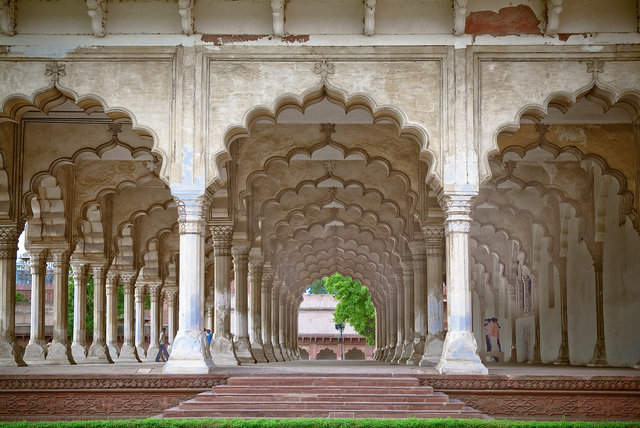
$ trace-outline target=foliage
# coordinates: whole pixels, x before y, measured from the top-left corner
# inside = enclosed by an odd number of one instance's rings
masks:
[[[178,419],[152,419],[88,421],[26,422],[0,423],[0,427],[23,428],[31,427],[40,428],[58,427],[81,428],[117,428],[132,427],[155,428],[258,428],[266,427],[273,428],[300,428],[304,427],[323,428],[430,428],[438,427],[451,428],[505,428],[509,427],[522,428],[534,427],[543,428],[628,428],[640,426],[639,422],[588,422],[566,421],[539,422],[531,421],[459,419],[330,419],[315,418],[315,419],[199,419],[192,420]]]
[[[319,280],[314,281],[311,287],[307,288],[306,292],[309,294],[329,294],[329,292],[326,287],[325,284],[327,279],[326,277]]]
[[[367,339],[367,344],[375,344],[375,310],[368,289],[359,282],[335,272],[330,278],[323,278],[324,282],[324,286],[328,292],[334,294],[338,302],[334,315],[334,323],[343,323],[348,322],[359,334]]]
[[[16,292],[15,301],[18,302],[29,302],[29,301],[24,294],[20,292]]]

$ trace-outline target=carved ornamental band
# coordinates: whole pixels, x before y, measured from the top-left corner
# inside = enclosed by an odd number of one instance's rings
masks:
[[[193,234],[204,235],[206,232],[205,222],[201,220],[197,220],[193,221],[181,221],[179,225],[179,234]]]

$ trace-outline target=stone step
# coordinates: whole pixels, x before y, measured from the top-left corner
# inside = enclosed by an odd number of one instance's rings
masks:
[[[426,395],[434,393],[432,387],[355,387],[325,386],[321,387],[317,386],[295,386],[278,385],[274,386],[261,386],[258,388],[261,393],[315,393],[317,392],[329,394],[350,393],[377,394],[384,394],[388,393],[397,394],[407,394]],[[213,388],[213,393],[226,394],[224,393],[252,394],[256,393],[256,387],[242,386],[217,386]]]
[[[460,410],[467,406],[462,403],[427,403],[405,402],[395,402],[391,401],[383,402],[365,402],[317,401],[278,401],[262,402],[250,401],[228,402],[217,402],[212,407],[210,402],[204,402],[193,399],[183,402],[179,408],[186,410],[209,409],[213,407],[217,410],[245,409],[258,410],[289,410],[293,411],[314,409],[319,410],[364,410],[368,409],[373,410],[393,410],[397,411],[412,410],[442,410],[446,407],[449,410]]]
[[[373,393],[327,393],[324,391],[318,393],[310,392],[299,393],[299,392],[288,393],[284,392],[269,392],[257,393],[255,390],[250,393],[218,392],[208,391],[198,395],[196,400],[209,402],[248,401],[261,402],[289,400],[294,402],[299,401],[332,401],[359,402],[363,401],[376,402],[382,402],[386,401],[401,402],[442,403],[449,403],[448,396],[441,393],[425,394],[387,394],[385,395]]]
[[[164,418],[453,418],[462,419],[471,418],[486,419],[487,417],[478,411],[468,407],[459,411],[446,409],[440,410],[405,410],[401,411],[387,410],[326,410],[308,409],[303,412],[287,410],[254,410],[250,409],[236,410],[187,410],[175,407],[164,411]]]
[[[420,386],[418,378],[408,377],[368,377],[364,376],[356,377],[328,376],[294,376],[266,377],[255,376],[257,377],[230,377],[228,380],[228,386],[249,386],[256,387],[262,385],[276,386],[281,385],[293,386],[297,385],[304,386],[354,386],[363,387],[367,386],[371,387],[416,386]]]

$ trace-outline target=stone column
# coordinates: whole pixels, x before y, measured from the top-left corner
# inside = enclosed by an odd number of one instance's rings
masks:
[[[231,259],[231,243],[233,231],[232,226],[226,225],[209,226],[213,236],[214,258],[215,306],[215,321],[214,336],[211,345],[211,350],[213,361],[218,365],[237,365],[240,363],[236,356],[231,332],[230,319],[231,306],[230,301],[230,281]]]
[[[398,277],[397,282],[397,309],[396,313],[397,331],[396,350],[394,355],[391,361],[394,364],[398,364],[403,354],[405,333],[404,328],[404,287],[402,278]]]
[[[402,356],[398,363],[401,364],[406,364],[412,354],[413,348],[414,326],[414,281],[413,268],[411,259],[408,257],[401,261],[401,264],[403,273],[404,295],[404,333],[405,331]]]
[[[510,314],[511,336],[511,343],[512,343],[509,362],[514,363],[518,363],[517,350],[517,339],[516,318],[518,314],[518,308],[516,288],[513,278],[508,285],[509,307]]]
[[[214,299],[212,298],[211,297],[210,301],[205,301],[205,328],[209,329],[213,332],[215,331],[214,320]]]
[[[426,296],[427,282],[427,273],[425,245],[424,241],[412,241],[409,245],[412,254],[412,258],[414,278],[414,327],[413,348],[412,353],[407,363],[409,365],[419,365],[423,355],[426,341],[427,331],[427,300]]]
[[[22,358],[22,351],[15,341],[15,325],[16,261],[18,237],[22,228],[14,224],[4,224],[0,226],[0,366],[23,366],[25,364]]]
[[[159,305],[160,285],[156,284],[153,284],[148,286],[150,298],[150,329],[149,344],[145,361],[154,363],[159,350],[160,318]]]
[[[249,266],[250,290],[250,301],[251,299],[250,310],[251,328],[250,335],[251,351],[257,363],[264,363],[268,362],[265,353],[262,338],[261,315],[262,310],[261,305],[261,300],[262,296],[261,289],[263,269],[263,262],[261,258],[250,257]]]
[[[169,345],[172,346],[174,342],[177,329],[176,322],[176,308],[177,290],[169,289],[164,292],[164,297],[167,304],[167,313],[168,319],[167,332]]]
[[[274,355],[276,361],[284,361],[280,346],[279,331],[280,318],[279,313],[279,301],[280,281],[274,278],[271,296],[271,339]]]
[[[597,251],[592,255],[594,262],[593,262],[595,278],[596,321],[597,337],[593,355],[587,366],[606,366],[607,364],[606,348],[604,326],[603,297],[603,267],[602,246],[602,242],[596,242]]]
[[[106,289],[105,284],[106,280],[107,268],[106,264],[98,263],[100,264],[92,264],[92,268],[94,285],[94,322],[93,339],[87,355],[86,362],[105,363],[112,363],[106,343]]]
[[[387,316],[385,308],[383,304],[379,304],[376,309],[376,335],[377,345],[374,352],[375,359],[380,360],[384,354],[387,350],[386,331],[386,318]]]
[[[560,294],[561,327],[561,344],[558,353],[558,357],[553,363],[559,365],[565,365],[570,364],[569,350],[568,331],[567,293],[567,257],[560,257],[560,262],[558,265],[559,276]],[[518,360],[514,360],[511,362],[515,362]]]
[[[87,352],[86,335],[86,300],[87,278],[87,269],[85,264],[81,262],[71,262],[73,274],[74,288],[74,304],[73,327],[73,339],[71,348],[73,360],[77,363],[85,360]]]
[[[123,283],[124,305],[124,340],[118,358],[118,362],[126,363],[131,362],[140,362],[136,347],[136,336],[134,302],[134,291],[137,278],[137,273],[130,273],[128,274],[121,274],[120,278]]]
[[[267,361],[272,362],[276,361],[273,347],[271,339],[271,288],[273,279],[273,275],[271,271],[270,264],[266,264],[263,268],[261,295],[261,313],[262,335],[263,347]]]
[[[235,275],[235,315],[234,348],[236,357],[241,364],[254,364],[257,362],[251,352],[251,345],[249,340],[248,317],[248,262],[249,244],[246,242],[234,243],[232,247],[233,263]]]
[[[49,251],[52,258],[54,274],[53,282],[54,292],[54,312],[55,316],[53,330],[53,339],[47,354],[47,362],[54,364],[65,365],[74,364],[68,337],[67,325],[68,317],[68,290],[69,268],[69,250],[65,248],[63,249],[53,249]]]
[[[441,374],[489,374],[486,368],[481,362],[477,352],[477,345],[472,330],[471,297],[469,275],[469,235],[471,223],[471,203],[475,195],[467,194],[441,195],[441,205],[445,207],[446,217],[446,240],[447,282],[448,312],[448,330],[443,347],[442,356],[437,368]]]
[[[423,230],[426,240],[427,272],[427,330],[428,332],[423,356],[420,362],[420,366],[424,366],[435,367],[439,362],[441,358],[444,341],[444,307],[443,305],[442,266],[444,251],[444,229],[442,224],[425,226]]]
[[[144,306],[145,300],[145,286],[139,278],[135,288],[135,344],[137,355],[140,360],[144,360],[147,355],[145,345],[145,334],[144,330],[145,320],[145,310]]]
[[[388,296],[385,301],[385,320],[386,342],[386,349],[382,360],[386,361],[391,354],[395,351],[395,345],[396,335],[395,326],[393,323],[393,319],[396,308],[392,297]]]
[[[392,361],[395,355],[397,347],[398,334],[397,315],[397,301],[398,297],[396,293],[394,293],[392,289],[392,293],[389,297],[389,345],[390,343],[389,351],[385,357],[384,361],[388,362]]]
[[[286,296],[281,290],[278,300],[278,314],[279,318],[278,323],[278,343],[283,360],[288,361],[289,359],[286,350],[286,337],[285,333],[286,321]]]
[[[107,274],[106,289],[106,343],[109,353],[109,354],[114,362],[119,356],[119,350],[117,341],[118,327],[117,311],[118,289],[120,276],[117,272],[111,271]]]
[[[45,343],[44,327],[45,307],[45,284],[46,264],[47,250],[39,248],[32,248],[28,250],[30,254],[32,282],[31,287],[31,303],[30,326],[30,339],[25,349],[24,356],[24,361],[28,364],[36,364],[45,360],[47,352],[47,347]]]

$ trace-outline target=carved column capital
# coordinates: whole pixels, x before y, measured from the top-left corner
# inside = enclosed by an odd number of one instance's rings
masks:
[[[214,255],[230,255],[231,244],[233,236],[233,225],[209,225],[213,240]]]
[[[50,249],[49,252],[51,257],[54,270],[60,269],[69,264],[70,256],[70,252],[68,248],[63,248],[59,249]]]
[[[0,259],[6,259],[15,260],[17,251],[17,245],[19,236],[22,231],[23,227],[13,224],[9,225],[0,225]]]
[[[477,193],[470,193],[468,194],[440,194],[440,203],[446,214],[446,218],[445,223],[446,227],[445,232],[447,235],[451,233],[469,233],[472,221],[471,214],[472,205]]]
[[[136,300],[141,299],[143,299],[146,293],[145,286],[145,284],[137,283],[135,284],[134,291],[135,298]]]
[[[147,286],[148,290],[148,291],[151,298],[156,298],[159,296],[161,288],[161,285],[159,284],[151,284]]]
[[[425,237],[426,248],[431,248],[435,247],[440,248],[444,245],[445,233],[445,229],[443,224],[439,224],[435,225],[429,225],[423,226],[423,233]]]
[[[169,289],[164,291],[164,298],[167,302],[168,306],[175,306],[177,300],[178,292],[177,290],[173,289]]]
[[[48,253],[47,249],[41,248],[30,248],[26,250],[29,252],[30,259],[31,273],[34,274],[43,274],[45,270]]]
[[[109,266],[107,263],[91,263],[91,269],[94,276],[94,277],[105,278],[108,272]]]
[[[206,214],[210,204],[210,200],[208,195],[199,193],[189,193],[183,192],[173,198],[177,201],[179,229],[180,234],[193,234],[204,235],[206,232],[205,225]]]

